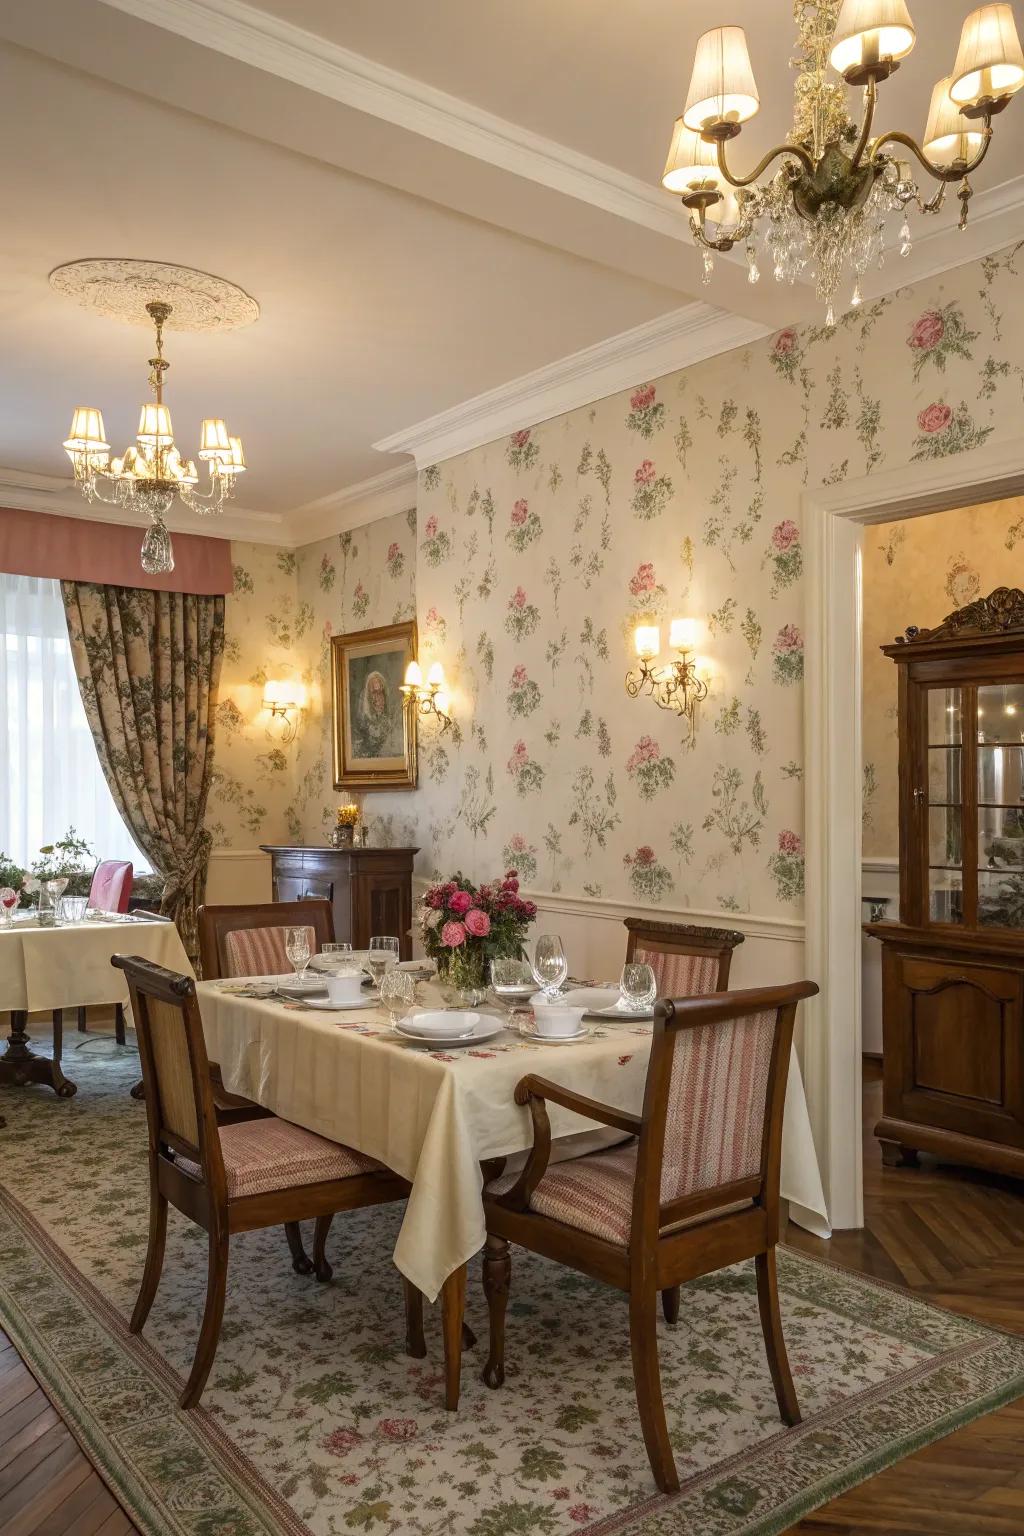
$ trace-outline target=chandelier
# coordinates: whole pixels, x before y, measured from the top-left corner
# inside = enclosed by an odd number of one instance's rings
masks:
[[[176,497],[192,511],[204,515],[219,511],[234,494],[237,478],[246,468],[241,439],[229,435],[223,419],[209,418],[202,421],[198,457],[208,463],[209,487],[204,493],[196,489],[200,479],[193,459],[184,460],[175,444],[169,408],[163,401],[164,376],[171,365],[163,354],[163,328],[172,310],[171,304],[152,300],[144,306],[155,326],[155,355],[150,358],[149,382],[155,399],[142,405],[135,446],[127,448],[122,457],[111,458],[101,412],[97,408],[79,406],[74,411],[70,433],[63,445],[73,465],[75,478],[87,500],[120,506],[130,513],[146,515],[150,524],[142,543],[141,560],[143,570],[152,575],[174,570],[173,548],[165,519]]]
[[[1024,84],[1024,60],[1010,4],[984,4],[966,19],[953,72],[934,86],[922,145],[896,129],[872,136],[879,87],[915,46],[915,29],[905,0],[795,0],[798,42],[794,124],[787,141],[771,150],[747,176],[733,174],[725,147],[760,108],[743,28],[719,26],[700,37],[684,113],[676,122],[663,179],[665,188],[680,195],[704,261],[704,282],[711,280],[715,254],[745,245],[750,283],[759,281],[757,236],[761,232],[776,280],[794,282],[808,268],[813,270],[818,298],[827,306],[826,324],[835,324],[835,300],[845,268],[853,275],[852,305],[861,303],[861,283],[871,265],[883,265],[888,217],[902,213],[900,255],[911,252],[910,207],[933,214],[943,206],[948,184],[959,182],[960,228],[966,227],[972,190],[969,178],[989,151],[993,119]],[[906,152],[939,187],[926,201],[901,150]],[[859,123],[849,110],[847,86],[864,88]],[[776,160],[782,163],[770,179],[762,179]]]

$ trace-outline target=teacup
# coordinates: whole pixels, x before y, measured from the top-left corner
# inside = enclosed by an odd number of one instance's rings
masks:
[[[582,1027],[582,1020],[585,1009],[558,1004],[534,1004],[534,1016],[537,1034],[549,1038],[560,1038],[578,1035]]]
[[[341,1005],[356,1003],[362,1000],[362,972],[354,969],[342,974],[326,976],[324,980],[328,998],[332,1004]]]

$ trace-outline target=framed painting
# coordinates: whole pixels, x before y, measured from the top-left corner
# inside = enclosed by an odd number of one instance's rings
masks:
[[[334,787],[339,790],[412,789],[417,786],[416,714],[407,708],[400,689],[409,662],[416,659],[417,634],[414,620],[384,627],[332,636],[331,644],[332,674]]]

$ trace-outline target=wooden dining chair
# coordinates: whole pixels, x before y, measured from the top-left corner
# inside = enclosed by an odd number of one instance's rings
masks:
[[[225,1303],[230,1237],[243,1232],[306,1219],[317,1220],[317,1259],[323,1261],[323,1244],[333,1214],[406,1198],[409,1185],[365,1155],[270,1115],[220,1126],[212,1093],[202,1025],[193,980],[138,957],[115,955],[111,960],[127,977],[143,1068],[148,1125],[150,1194],[149,1242],[143,1278],[129,1328],[139,1334],[147,1319],[159,1284],[164,1258],[168,1203],[205,1229],[209,1240],[207,1296],[192,1370],[178,1403],[189,1409],[199,1401],[216,1353]],[[412,1353],[420,1354],[421,1321],[412,1313],[406,1340]]]
[[[101,861],[94,871],[88,896],[88,908],[95,910],[121,914],[127,913],[133,884],[134,871],[132,862],[111,859]],[[115,1037],[117,1044],[126,1045],[126,1030],[123,1004],[115,1003]],[[77,1009],[77,1026],[79,1032],[87,1033],[87,1008],[80,1005]]]
[[[510,1241],[628,1292],[630,1337],[636,1394],[645,1443],[658,1487],[669,1493],[679,1488],[662,1396],[657,1348],[657,1292],[753,1257],[761,1326],[780,1415],[789,1426],[800,1418],[781,1325],[775,1259],[779,1231],[780,1161],[786,1087],[797,1004],[819,991],[813,982],[657,1002],[642,1114],[637,1116],[582,1096],[559,1084],[531,1075],[517,1083],[515,1101],[530,1108],[534,1134],[533,1149],[521,1173],[502,1176],[485,1187],[486,1242],[483,1279],[490,1320],[490,1346],[483,1380],[493,1388],[504,1380],[504,1319],[511,1277]],[[627,1145],[550,1166],[551,1132],[546,1105],[550,1102],[635,1136]]]
[[[289,927],[307,927],[310,931],[312,953],[318,953],[325,943],[335,941],[331,902],[319,897],[309,897],[293,902],[220,905],[203,905],[196,911],[202,977],[206,980],[226,977],[287,974],[292,968],[286,953],[286,932]]]

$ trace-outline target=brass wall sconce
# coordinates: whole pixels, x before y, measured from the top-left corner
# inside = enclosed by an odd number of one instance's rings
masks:
[[[629,696],[634,699],[646,694],[654,699],[660,708],[674,711],[688,723],[687,743],[692,746],[695,740],[697,707],[708,695],[708,683],[701,673],[701,662],[692,655],[698,633],[696,620],[680,618],[671,620],[669,645],[676,653],[675,657],[662,666],[654,665],[661,650],[661,631],[658,625],[641,624],[636,627],[634,637],[638,666],[627,674],[625,687]]]
[[[270,715],[272,721],[281,719],[280,739],[283,744],[290,744],[296,737],[298,726],[298,718],[306,703],[305,689],[302,684],[287,680],[279,681],[268,680],[264,685],[262,706]]]
[[[425,718],[433,716],[438,724],[442,734],[451,729],[450,701],[446,686],[442,664],[438,662],[432,663],[424,683],[421,667],[417,661],[411,661],[407,668],[401,691],[409,707]]]

